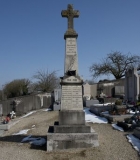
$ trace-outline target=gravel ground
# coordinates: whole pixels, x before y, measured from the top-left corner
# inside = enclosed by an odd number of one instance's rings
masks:
[[[22,139],[28,135],[31,135],[34,137],[41,137],[46,138],[47,131],[49,126],[54,124],[54,122],[58,120],[58,113],[59,112],[55,111],[46,112],[42,110],[38,110],[38,111],[27,117],[21,119],[17,118],[12,121],[12,123],[19,120],[19,121],[16,125],[12,126],[9,130],[4,133],[3,137],[0,137],[0,160],[56,160],[140,160],[140,158],[137,151],[133,149],[132,145],[129,143],[126,137],[127,132],[121,132],[113,129],[111,125],[109,124],[99,124],[87,123],[98,133],[99,137],[99,147],[86,149],[76,149],[66,150],[51,152],[46,152],[46,145],[42,146],[43,147],[32,146],[28,143],[20,143]],[[11,134],[16,133],[24,129],[30,129],[27,134],[27,135],[13,135]],[[32,126],[35,125],[34,129]]]

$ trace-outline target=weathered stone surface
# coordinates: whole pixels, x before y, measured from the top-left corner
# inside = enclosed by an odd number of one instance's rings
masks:
[[[53,110],[55,111],[59,111],[61,109],[61,105],[56,103],[54,103],[53,106]]]
[[[78,10],[74,10],[73,7],[73,5],[69,4],[68,3],[67,10],[62,10],[61,15],[63,17],[69,18],[68,19],[68,29],[65,34],[64,36],[64,40],[65,39],[69,37],[76,37],[77,39],[78,35],[74,29],[74,25],[73,18],[75,18],[79,17],[79,11]]]
[[[64,134],[56,133],[48,133],[47,136],[47,151],[58,150],[66,149],[77,148],[86,148],[95,147],[99,146],[98,139],[98,134],[94,132],[90,133],[62,133]]]
[[[107,111],[111,111],[113,107],[114,106],[109,105],[99,104],[95,104],[91,106],[90,107],[90,111],[95,114],[98,115],[100,115],[101,112]]]
[[[65,53],[65,72],[66,74],[69,70],[73,70],[76,71],[76,75],[78,75],[78,60],[77,51],[77,47],[76,38],[66,38],[66,45],[65,50],[66,48]]]
[[[82,95],[82,85],[62,85],[62,90],[61,105],[61,110],[83,110],[83,106]]]
[[[112,115],[104,113],[100,113],[100,115],[104,117],[110,122],[115,122],[116,123],[118,121],[124,121],[125,118],[131,118],[132,116],[132,114],[118,115]]]
[[[85,112],[83,111],[60,111],[59,114],[59,125],[85,125]]]
[[[65,125],[57,126],[58,125],[54,126],[54,133],[90,133],[91,129],[90,126],[82,125]]]

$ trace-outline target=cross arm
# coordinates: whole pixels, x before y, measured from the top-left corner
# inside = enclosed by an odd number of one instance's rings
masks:
[[[79,16],[79,12],[80,11],[77,10],[73,11],[73,14],[75,18],[78,18]]]
[[[61,16],[64,17],[68,17],[68,13],[67,10],[62,10],[61,12]]]

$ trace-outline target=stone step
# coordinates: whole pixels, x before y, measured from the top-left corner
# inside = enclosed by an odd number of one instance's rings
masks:
[[[80,125],[55,125],[54,128],[54,133],[90,133],[91,131],[91,127],[90,126]]]

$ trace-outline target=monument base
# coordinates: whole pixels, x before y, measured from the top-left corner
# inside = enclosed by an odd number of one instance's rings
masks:
[[[97,133],[93,132],[89,133],[48,133],[47,136],[47,151],[60,150],[64,149],[81,148],[86,148],[95,147],[99,146],[98,140],[98,136]]]
[[[58,125],[50,126],[49,131],[47,134],[47,151],[60,150],[65,149],[84,148],[88,148],[95,147],[99,146],[98,138],[98,134],[89,126],[86,126],[85,123],[85,113],[86,112],[77,110],[79,111],[73,110],[75,111],[60,111],[59,116],[59,122],[54,124],[56,124]]]

